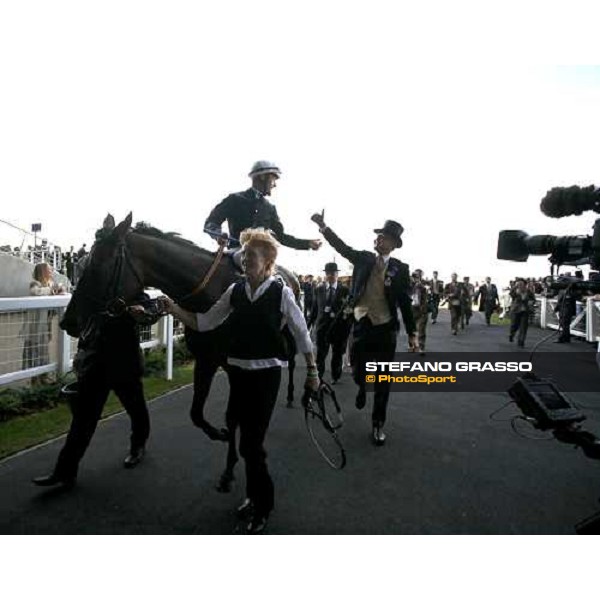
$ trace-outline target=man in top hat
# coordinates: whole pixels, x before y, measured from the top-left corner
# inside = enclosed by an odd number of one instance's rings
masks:
[[[348,336],[347,329],[344,325],[344,318],[343,309],[350,290],[345,286],[338,282],[338,268],[336,263],[330,262],[325,265],[325,281],[316,290],[309,321],[309,328],[316,324],[317,366],[319,376],[322,380],[325,370],[325,363],[330,347],[332,351],[331,368],[331,376],[334,384],[340,379],[342,372],[342,362]]]
[[[317,250],[321,245],[321,240],[315,239],[311,240],[295,238],[285,232],[274,205],[270,203],[267,198],[275,187],[281,173],[280,169],[272,162],[263,160],[255,162],[249,174],[253,185],[245,191],[229,195],[214,208],[206,220],[204,227],[214,238],[222,237],[221,225],[227,220],[230,237],[239,240],[241,232],[249,228],[264,228],[270,230],[282,245],[301,250]],[[233,242],[233,245],[239,245],[239,242]]]
[[[350,304],[354,312],[353,340],[351,352],[354,379],[359,388],[355,404],[360,410],[367,404],[363,363],[372,356],[381,361],[392,361],[395,353],[397,333],[400,326],[397,309],[400,308],[411,348],[418,348],[415,334],[416,328],[411,306],[409,269],[407,265],[389,255],[402,245],[401,235],[404,229],[398,222],[387,220],[382,228],[374,230],[377,235],[374,244],[375,253],[367,251],[358,251],[346,245],[324,222],[324,213],[312,215],[312,220],[319,225],[320,231],[336,251],[354,265]],[[384,445],[386,437],[383,431],[390,390],[389,383],[379,381],[375,386],[375,394],[372,415],[372,435],[375,445]]]

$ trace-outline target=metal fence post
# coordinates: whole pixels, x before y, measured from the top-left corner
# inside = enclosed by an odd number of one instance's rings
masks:
[[[170,314],[166,316],[166,379],[170,382],[173,378],[173,316]]]
[[[59,330],[58,343],[58,371],[60,375],[66,374],[70,369],[70,338],[66,331]],[[58,312],[59,323],[62,318],[67,308],[60,308]]]
[[[547,325],[547,298],[544,296],[541,297],[540,320],[540,328],[542,329],[546,329]]]
[[[598,313],[596,305],[596,301],[591,298],[586,299],[587,304],[586,327],[586,334],[587,332],[586,340],[590,342],[594,342],[598,341],[598,337],[599,333],[598,328]]]

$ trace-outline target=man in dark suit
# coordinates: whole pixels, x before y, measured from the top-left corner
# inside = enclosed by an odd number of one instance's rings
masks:
[[[325,264],[325,280],[316,290],[309,321],[309,328],[316,324],[317,365],[319,377],[322,379],[325,372],[325,363],[330,347],[332,352],[331,367],[331,376],[334,384],[340,379],[342,372],[342,362],[348,336],[343,321],[343,309],[350,290],[338,282],[338,268],[335,262]]]
[[[491,321],[491,316],[499,304],[499,298],[497,289],[495,284],[491,283],[491,278],[486,276],[485,284],[479,287],[475,297],[475,302],[479,301],[479,311],[485,313],[486,324],[490,327]]]
[[[433,275],[432,279],[429,284],[431,298],[431,302],[432,324],[435,324],[437,320],[439,310],[439,306],[444,290],[444,283],[438,277],[438,272],[433,270]]]
[[[309,275],[311,274],[305,276],[304,282],[300,285],[304,295],[304,312],[305,320],[309,323],[313,305],[315,288],[315,284],[313,280],[313,275]]]
[[[319,225],[320,231],[333,248],[354,265],[350,304],[354,311],[353,339],[351,353],[354,380],[359,387],[355,405],[361,410],[366,404],[364,365],[365,360],[371,360],[392,361],[395,353],[397,333],[400,326],[397,309],[400,308],[411,348],[418,348],[415,334],[416,328],[411,306],[409,269],[407,265],[389,255],[393,250],[402,246],[401,235],[404,229],[396,221],[386,221],[383,228],[374,230],[377,235],[374,245],[375,252],[359,251],[348,246],[327,226],[322,213],[313,215],[312,220]],[[376,445],[383,445],[387,436],[383,432],[390,390],[390,383],[378,382],[375,386],[375,393],[372,417],[372,430],[373,440]]]
[[[77,394],[71,403],[72,419],[69,431],[52,473],[33,479],[33,483],[39,486],[63,485],[69,487],[75,483],[80,462],[92,438],[111,390],[115,392],[131,420],[130,451],[123,463],[126,468],[133,468],[142,461],[145,453],[145,445],[150,433],[150,422],[143,389],[143,358],[139,343],[138,324],[152,325],[160,317],[155,303],[145,294],[141,294],[134,305],[120,316],[110,317],[103,314],[95,314],[88,319],[83,332],[71,330],[72,324],[65,318],[61,323],[61,327],[70,333],[80,334],[77,353],[74,360],[74,369],[77,374]]]

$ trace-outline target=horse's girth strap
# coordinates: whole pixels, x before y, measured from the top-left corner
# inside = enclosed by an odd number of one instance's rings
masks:
[[[194,296],[199,293],[207,286],[218,267],[222,259],[225,249],[225,245],[220,245],[214,260],[201,282],[196,286],[188,296],[189,297]]]

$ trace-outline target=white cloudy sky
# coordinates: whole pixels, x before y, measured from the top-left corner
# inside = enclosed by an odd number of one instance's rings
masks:
[[[502,282],[515,273],[542,275],[547,271],[545,258],[536,258],[523,265],[496,261],[497,232],[502,228],[523,229],[531,233],[588,234],[594,215],[555,221],[540,214],[538,201],[551,186],[600,183],[597,147],[600,136],[600,68],[536,66],[557,58],[536,52],[531,26],[535,23],[544,48],[554,45],[569,53],[553,36],[563,26],[578,38],[594,33],[593,24],[574,11],[567,17],[550,8],[535,9],[522,2],[517,21],[505,11],[469,2],[430,4],[408,10],[394,2],[288,2],[216,2],[209,8],[193,2],[58,2],[2,3],[0,10],[0,178],[1,218],[25,227],[40,220],[46,236],[64,246],[90,240],[108,210],[121,219],[131,210],[135,217],[210,246],[201,229],[208,212],[224,195],[248,187],[247,171],[255,159],[275,160],[285,172],[273,197],[288,232],[300,237],[316,236],[309,215],[325,206],[328,223],[352,246],[370,248],[374,229],[389,217],[405,225],[404,247],[397,256],[428,273],[437,268],[444,278],[453,270],[478,280],[489,273]],[[317,254],[283,250],[283,261],[301,271],[319,271],[335,254],[326,244]]]

